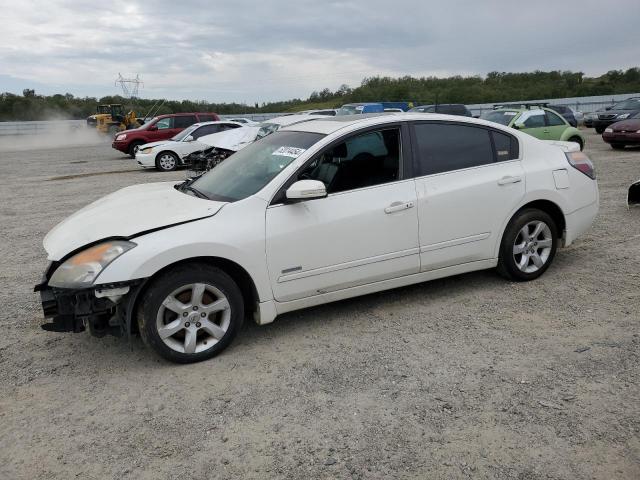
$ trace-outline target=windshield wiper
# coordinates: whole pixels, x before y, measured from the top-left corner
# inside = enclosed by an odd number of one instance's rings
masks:
[[[190,185],[185,182],[186,183],[182,185],[181,190],[183,191],[187,190],[193,193],[197,197],[210,200],[210,197],[202,192],[196,188]]]

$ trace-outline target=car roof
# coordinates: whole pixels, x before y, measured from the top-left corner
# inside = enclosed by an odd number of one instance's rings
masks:
[[[319,115],[315,116],[312,114],[303,114],[301,115],[288,115],[274,118],[267,120],[261,123],[270,124],[275,124],[283,126],[291,125],[298,122],[307,121],[325,117]]]
[[[182,116],[203,115],[218,115],[214,112],[182,112],[178,113],[173,113],[158,115],[153,118],[162,118],[171,117]]]
[[[244,126],[244,125],[239,122],[237,122],[233,120],[220,120],[218,121],[214,121],[198,122],[193,124],[192,126],[201,126],[219,124],[234,124]]]
[[[383,112],[378,113],[327,117],[317,119],[312,122],[307,122],[283,128],[279,131],[296,131],[318,133],[328,135],[342,129],[355,125],[370,126],[383,125],[387,123],[415,120],[446,121],[470,123],[506,130],[509,128],[485,120],[468,117],[434,113],[404,112],[405,113]]]

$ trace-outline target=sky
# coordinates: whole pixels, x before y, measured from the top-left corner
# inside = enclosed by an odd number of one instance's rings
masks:
[[[327,88],[335,90],[343,83],[355,88],[366,76],[419,76],[482,75],[494,71],[572,70],[594,75],[640,65],[640,0],[534,0],[437,0],[298,0],[294,1],[274,0],[166,0],[126,1],[0,0],[3,23],[0,32],[0,91],[21,93],[23,88],[33,88],[40,94],[67,93],[100,97],[121,93],[115,81],[119,73],[128,78],[139,74],[143,81],[139,97],[252,103],[308,97],[312,91]]]

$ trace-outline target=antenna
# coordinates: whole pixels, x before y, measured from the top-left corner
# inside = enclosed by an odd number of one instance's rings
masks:
[[[120,86],[123,92],[124,97],[127,98],[134,99],[138,97],[138,94],[140,85],[144,85],[138,73],[134,78],[125,78],[119,73],[117,78],[115,84]]]

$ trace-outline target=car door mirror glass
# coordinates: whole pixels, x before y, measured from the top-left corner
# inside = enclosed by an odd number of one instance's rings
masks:
[[[158,129],[159,128],[155,125],[153,125],[149,127],[149,131],[157,131]]]
[[[187,142],[192,142],[194,141],[194,137],[191,135],[189,135],[185,137],[184,141]]]
[[[311,199],[323,198],[327,196],[326,188],[323,182],[316,180],[299,180],[289,187],[286,192],[286,199],[296,201]]]
[[[515,123],[513,126],[514,129],[521,129],[525,128],[525,127],[524,123],[518,122],[519,123]]]

